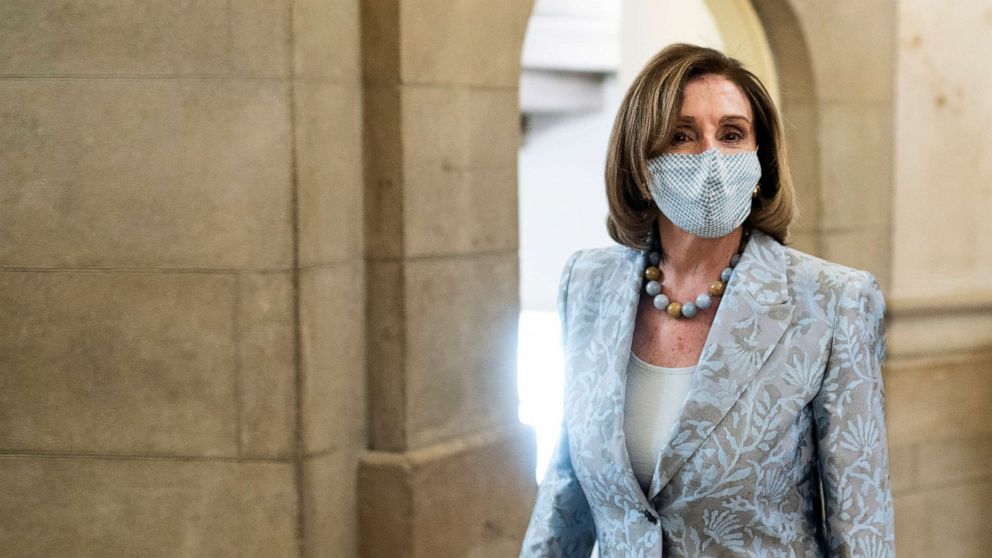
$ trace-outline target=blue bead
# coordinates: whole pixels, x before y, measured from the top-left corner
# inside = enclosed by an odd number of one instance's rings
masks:
[[[730,279],[733,271],[734,270],[730,267],[726,267],[728,268],[723,269],[720,276],[722,281],[725,283],[729,282]]]
[[[702,293],[696,297],[695,304],[697,308],[705,310],[709,308],[712,304],[712,300],[710,296],[706,293]]]
[[[682,305],[682,315],[687,318],[691,318],[695,316],[697,312],[696,306],[692,303],[687,302]]]
[[[731,267],[735,267],[739,262],[740,258],[740,254],[734,254],[731,259],[730,262]]]
[[[657,295],[661,293],[661,284],[657,281],[649,281],[647,284],[645,289],[647,294],[653,296]]]
[[[656,266],[660,263],[661,257],[659,252],[651,252],[648,257],[651,264],[655,266]]]
[[[656,308],[660,310],[665,310],[670,302],[669,298],[663,294],[659,294],[653,298],[653,303]]]

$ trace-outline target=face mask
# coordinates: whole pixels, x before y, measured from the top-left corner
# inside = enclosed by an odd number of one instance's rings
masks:
[[[652,196],[662,213],[683,231],[700,237],[713,238],[725,236],[742,224],[750,212],[753,189],[761,176],[761,166],[756,151],[725,154],[714,147],[700,154],[666,153],[648,160],[647,165],[651,174],[650,191]]]

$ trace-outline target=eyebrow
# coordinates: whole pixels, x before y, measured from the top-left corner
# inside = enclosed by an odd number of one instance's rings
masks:
[[[720,118],[719,123],[721,124],[732,121],[741,120],[750,124],[750,120],[744,116],[740,115],[726,115]],[[683,115],[678,118],[678,122],[695,122],[695,118],[687,115]]]

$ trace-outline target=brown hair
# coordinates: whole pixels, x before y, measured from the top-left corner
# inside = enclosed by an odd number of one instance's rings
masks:
[[[771,97],[759,79],[735,59],[713,49],[680,43],[667,46],[651,59],[630,86],[617,113],[608,148],[605,179],[609,208],[607,226],[610,236],[619,243],[638,249],[645,248],[647,233],[654,223],[658,210],[648,188],[649,178],[646,160],[668,147],[678,119],[686,82],[708,73],[720,75],[735,83],[749,100],[754,117],[754,128],[762,174],[760,191],[744,224],[768,234],[783,243],[787,240],[789,226],[797,214],[795,189],[788,169],[783,130]]]

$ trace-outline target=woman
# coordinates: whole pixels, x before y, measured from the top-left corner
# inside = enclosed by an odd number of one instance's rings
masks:
[[[711,49],[679,44],[666,48],[652,59],[630,87],[616,117],[607,163],[608,229],[620,246],[576,252],[565,265],[558,298],[566,358],[565,414],[559,443],[540,489],[520,556],[589,556],[595,542],[602,557],[689,556],[894,556],[894,532],[880,366],[884,355],[883,298],[872,274],[830,263],[782,245],[796,210],[780,121],[766,89],[739,62]]]

